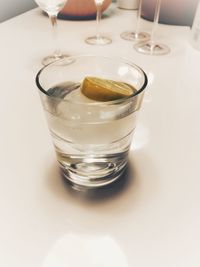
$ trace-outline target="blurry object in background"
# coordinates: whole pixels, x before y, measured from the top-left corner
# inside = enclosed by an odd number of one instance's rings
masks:
[[[137,12],[137,19],[135,27],[135,31],[132,32],[128,31],[122,32],[120,36],[121,36],[122,39],[135,42],[143,41],[149,39],[149,34],[145,32],[141,32],[140,29],[141,12],[142,2],[142,0],[139,0],[139,4]]]
[[[55,47],[54,49],[55,49],[53,54],[45,57],[42,61],[42,64],[46,66],[47,65],[59,59],[63,59],[68,57],[68,55],[66,54],[61,53],[60,49],[58,49],[57,29],[57,16],[59,12],[65,5],[68,0],[56,0],[58,1],[50,0],[35,0],[35,1],[38,5],[44,12],[48,14],[52,27],[52,43],[53,43]]]
[[[75,20],[88,19],[95,19],[97,10],[96,7],[94,0],[68,0],[67,4],[65,6],[59,14],[58,17],[62,19],[71,19]],[[102,5],[102,12],[106,10],[110,4],[111,4],[112,0],[104,0],[104,1]]]
[[[166,45],[156,41],[155,38],[155,33],[157,29],[159,19],[162,0],[156,0],[156,3],[154,13],[154,21],[152,30],[150,40],[142,42],[137,43],[134,47],[135,48],[137,52],[148,55],[164,55],[169,53],[170,52],[170,48]]]
[[[36,7],[36,5],[33,0],[0,0],[0,7],[1,5],[0,12],[0,22],[2,22],[8,19],[12,18],[29,10],[35,7]]]
[[[192,24],[195,13],[199,0],[163,0],[163,2],[161,8],[160,17],[159,21],[160,23],[176,25],[180,25],[191,26]],[[156,3],[156,0],[143,0],[142,13],[142,17],[144,18],[152,21],[154,16],[154,12]]]
[[[92,45],[103,45],[110,44],[112,41],[109,37],[105,36],[100,33],[100,24],[102,13],[102,6],[104,2],[104,0],[93,0],[96,6],[96,34],[93,36],[88,37],[85,41],[89,44]]]
[[[199,2],[196,12],[192,27],[191,36],[191,42],[193,47],[199,50],[200,50],[200,2]]]
[[[118,0],[117,3],[119,8],[126,9],[138,9],[139,5],[139,0]]]

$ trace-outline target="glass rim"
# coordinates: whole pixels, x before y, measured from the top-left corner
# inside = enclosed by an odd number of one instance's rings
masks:
[[[58,100],[63,102],[67,102],[76,104],[89,106],[90,105],[110,105],[119,104],[134,98],[138,95],[144,91],[148,84],[148,79],[146,74],[144,70],[136,64],[131,61],[121,57],[117,57],[113,56],[113,57],[97,55],[89,55],[86,54],[82,55],[70,56],[66,59],[59,59],[43,67],[37,72],[35,80],[37,86],[40,91],[45,95],[51,99]],[[132,94],[132,95],[124,97],[119,99],[107,101],[96,101],[89,103],[74,102],[70,99],[71,100],[65,99],[60,99],[59,97],[53,96],[48,95],[46,90],[42,87],[40,81],[40,77],[44,70],[45,70],[49,67],[53,66],[59,63],[60,62],[67,62],[69,59],[69,63],[74,61],[73,59],[79,58],[83,58],[85,57],[98,58],[102,58],[112,60],[117,60],[122,62],[127,65],[131,66],[131,67],[136,69],[143,75],[144,79],[144,81],[141,87],[137,92]]]

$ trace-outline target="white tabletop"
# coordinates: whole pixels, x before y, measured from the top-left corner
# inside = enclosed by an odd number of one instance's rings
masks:
[[[189,28],[175,26],[159,25],[157,38],[171,47],[171,54],[164,56],[145,56],[134,51],[132,43],[120,39],[120,33],[125,30],[133,30],[136,16],[134,11],[119,10],[113,4],[108,11],[109,15],[102,20],[102,31],[112,37],[113,43],[104,47],[90,46],[84,43],[84,38],[95,32],[95,21],[59,21],[60,39],[60,47],[70,54],[99,54],[120,56],[132,60],[146,71],[149,79],[149,86],[146,92],[130,157],[133,174],[129,179],[121,180],[119,184],[89,196],[74,192],[66,185],[60,177],[53,148],[34,79],[40,67],[41,58],[52,51],[53,46],[51,40],[49,20],[36,9],[8,21],[0,24],[1,48],[0,59],[1,70],[0,105],[0,217],[0,267],[80,267],[179,267],[200,267],[200,163],[200,125],[199,121],[200,107],[199,67],[200,61],[200,52],[193,49],[189,43]],[[151,29],[152,23],[143,20],[141,26],[146,32]]]

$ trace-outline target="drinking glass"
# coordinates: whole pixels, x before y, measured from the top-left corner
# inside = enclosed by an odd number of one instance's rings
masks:
[[[63,60],[59,60],[45,67],[37,73],[36,81],[52,138],[54,144],[58,162],[64,177],[73,185],[77,188],[92,188],[104,186],[114,181],[121,176],[126,167],[129,149],[134,131],[136,126],[136,120],[142,101],[143,96],[147,83],[147,77],[143,70],[131,62],[117,58],[113,58],[97,56],[76,56]],[[88,76],[123,82],[124,87],[128,85],[135,87],[134,92],[130,95],[116,100],[106,101],[100,101],[88,98],[81,89],[81,82]],[[93,85],[90,92],[96,89]]]
[[[47,13],[50,19],[52,26],[52,30],[53,42],[55,45],[55,49],[53,54],[43,58],[42,63],[43,65],[47,65],[59,59],[62,59],[68,57],[68,55],[64,54],[63,55],[59,49],[58,50],[57,39],[57,16],[59,12],[65,5],[67,1],[68,0],[35,0],[35,1],[41,9]]]
[[[140,27],[141,15],[142,4],[142,0],[140,0],[139,3],[139,5],[137,13],[137,18],[135,30],[136,31],[132,32],[127,31],[120,34],[122,35],[120,35],[122,39],[135,42],[139,41],[143,41],[149,39],[150,35],[149,34],[145,32],[141,32],[139,31]]]
[[[155,9],[153,26],[150,39],[149,41],[146,41],[135,44],[134,48],[139,52],[144,54],[153,55],[161,55],[166,54],[170,52],[170,48],[167,45],[155,42],[155,34],[158,24],[159,17],[161,4],[161,0],[157,0]]]
[[[85,40],[86,42],[87,43],[93,45],[105,45],[110,43],[113,41],[110,38],[103,36],[100,34],[100,29],[101,13],[102,5],[104,1],[105,0],[94,0],[95,2],[96,7],[97,11],[96,18],[96,35],[94,36],[89,37]]]

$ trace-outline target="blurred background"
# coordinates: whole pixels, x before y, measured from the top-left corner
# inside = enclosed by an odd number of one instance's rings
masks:
[[[193,17],[194,17],[197,4],[199,0],[162,0],[162,4],[160,18],[160,22],[169,24],[186,25],[191,26],[193,21]],[[4,21],[27,11],[37,6],[33,0],[0,0],[0,22]],[[155,4],[156,0],[143,0],[143,4],[142,17],[148,20],[152,20],[153,18]],[[118,0],[113,0],[114,3]]]
[[[0,0],[0,22],[2,22],[13,17],[18,15],[22,13],[35,7],[37,6],[33,0]]]
[[[23,13],[35,7],[36,7],[36,2],[35,4],[34,0],[0,0],[0,22],[2,22],[13,17]],[[116,2],[116,0],[113,0],[113,2]]]

